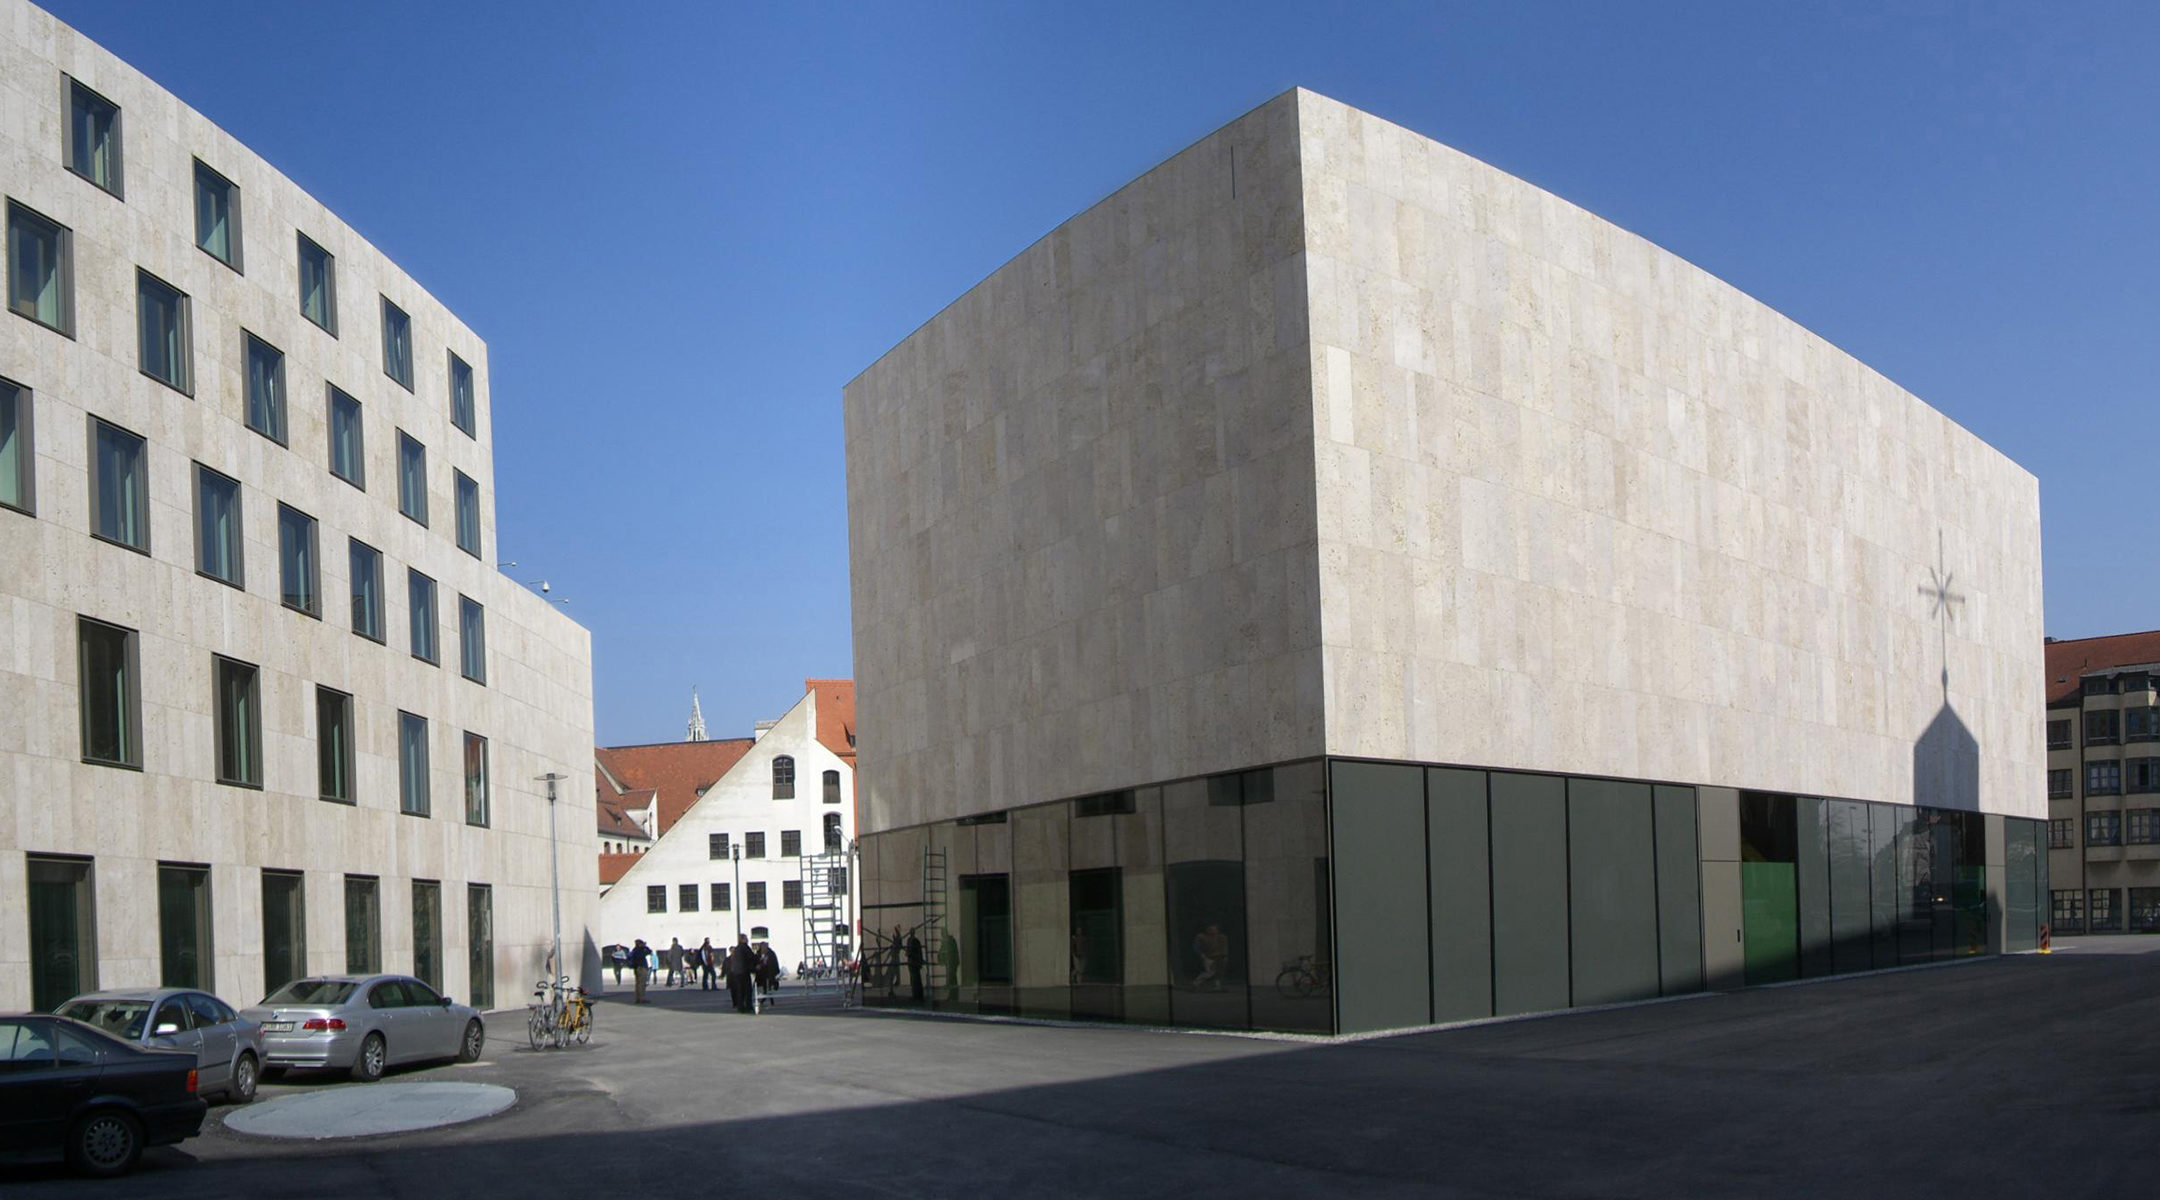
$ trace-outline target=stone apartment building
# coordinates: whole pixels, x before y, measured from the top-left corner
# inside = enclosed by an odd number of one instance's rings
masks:
[[[2160,630],[2080,639],[2050,640],[2046,643],[2047,689],[2046,723],[2050,922],[2054,934],[2160,932]]]

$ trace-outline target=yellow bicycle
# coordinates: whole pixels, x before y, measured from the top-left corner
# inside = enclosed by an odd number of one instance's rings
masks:
[[[594,1023],[594,1009],[585,988],[571,986],[567,976],[551,984],[543,980],[537,986],[534,994],[541,1001],[528,1006],[528,1035],[532,1049],[539,1050],[546,1046],[565,1048],[573,1039],[580,1045],[589,1043]]]

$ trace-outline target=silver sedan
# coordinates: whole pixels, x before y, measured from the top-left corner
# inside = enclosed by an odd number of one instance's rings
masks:
[[[196,1054],[200,1093],[223,1095],[237,1104],[253,1100],[265,1058],[264,1034],[255,1021],[242,1017],[216,997],[190,989],[117,989],[91,993],[71,999],[57,1008],[57,1014],[87,1023],[124,1040],[152,1049],[189,1051]]]
[[[391,1065],[439,1059],[477,1060],[485,1043],[481,1014],[442,995],[420,980],[404,975],[333,975],[308,977],[291,982],[241,1014],[262,1024],[265,1048],[264,1065],[271,1069],[345,1069],[358,1081],[374,1081]]]

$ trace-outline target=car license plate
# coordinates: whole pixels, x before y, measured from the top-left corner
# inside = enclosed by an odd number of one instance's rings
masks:
[[[294,1028],[294,1023],[289,1021],[282,1022],[267,1022],[262,1025],[263,1032],[276,1033],[292,1032]]]

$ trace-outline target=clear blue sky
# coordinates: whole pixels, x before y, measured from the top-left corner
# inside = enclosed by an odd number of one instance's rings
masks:
[[[716,737],[785,710],[805,677],[851,673],[839,388],[915,326],[1056,224],[1235,116],[1294,84],[1312,88],[1454,145],[1650,238],[1789,315],[1934,404],[2039,476],[2045,520],[2048,632],[2061,637],[2160,627],[2160,153],[2160,5],[2137,3],[1535,4],[808,4],[54,3],[50,7],[269,158],[411,272],[491,343],[501,556],[548,580],[594,637],[597,735],[604,744],[680,737],[693,682]]]

